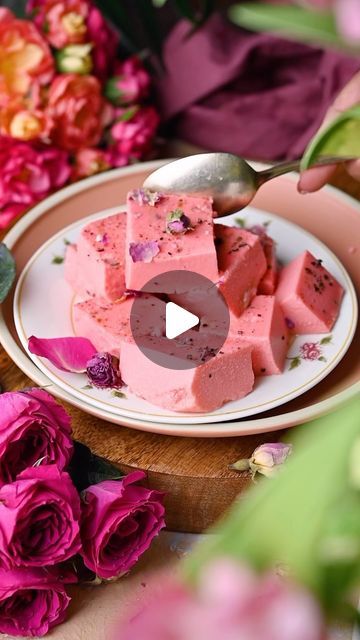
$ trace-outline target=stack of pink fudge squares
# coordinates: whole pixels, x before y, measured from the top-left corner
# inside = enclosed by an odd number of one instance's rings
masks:
[[[73,307],[73,321],[76,334],[90,339],[98,351],[107,351],[119,357],[121,374],[130,391],[152,403],[174,411],[193,412],[210,412],[228,402],[240,399],[252,390],[255,376],[279,374],[283,371],[291,334],[322,333],[330,331],[337,318],[343,293],[342,287],[317,259],[306,251],[279,271],[275,243],[261,226],[249,230],[213,223],[214,215],[211,198],[182,195],[164,195],[139,189],[128,193],[127,211],[85,225],[77,244],[68,246],[65,264],[65,277],[80,300]],[[203,275],[217,285],[228,306],[230,314],[230,329],[223,348],[210,360],[195,368],[169,371],[145,357],[133,340],[130,325],[130,315],[134,294],[156,276],[165,272],[184,269]],[[166,299],[160,291],[141,296],[144,301],[152,298],[151,314],[147,303],[141,325],[144,336],[165,340],[159,331],[159,317],[165,318]],[[210,311],[200,318],[199,331],[216,332],[217,328]],[[173,301],[187,308],[186,292],[173,297]]]

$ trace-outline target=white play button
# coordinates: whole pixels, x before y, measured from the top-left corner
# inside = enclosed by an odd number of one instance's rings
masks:
[[[199,322],[199,318],[194,314],[188,311],[182,307],[172,302],[166,303],[166,337],[169,339],[173,339],[192,328],[196,326]]]

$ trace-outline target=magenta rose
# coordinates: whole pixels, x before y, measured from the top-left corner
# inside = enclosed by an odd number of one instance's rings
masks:
[[[118,111],[118,119],[111,129],[111,133],[114,143],[110,148],[113,166],[122,166],[128,163],[129,159],[139,159],[149,150],[159,124],[159,117],[155,109],[150,106],[146,106],[135,111],[132,117],[128,118],[129,110]]]
[[[63,186],[69,178],[71,172],[67,154],[59,149],[15,141],[10,138],[0,137],[0,229],[6,228],[12,219],[48,195],[54,190]]]
[[[105,89],[105,94],[111,102],[119,106],[137,102],[147,95],[150,87],[150,78],[141,61],[137,56],[133,56],[122,62],[118,62],[116,66],[114,76],[108,80]]]
[[[121,576],[130,570],[144,551],[148,549],[153,539],[165,525],[163,499],[165,494],[133,484],[145,477],[144,472],[134,472],[119,481],[104,481],[85,490],[82,508],[81,525],[82,556],[86,566],[100,577],[106,579]]]
[[[91,6],[88,15],[87,22],[88,40],[93,44],[92,55],[94,74],[102,80],[108,77],[111,73],[113,64],[116,57],[119,41],[118,35],[115,31],[106,21],[97,7]]]
[[[301,354],[301,358],[307,360],[317,360],[321,355],[321,351],[318,343],[312,343],[308,342],[301,345],[300,350]]]
[[[67,473],[59,471],[55,465],[30,468],[22,472],[16,481],[0,488],[0,567],[7,569],[21,566],[28,567],[38,567],[55,564],[67,560],[80,550],[79,522],[80,518],[80,498]]]
[[[0,633],[15,636],[43,636],[52,628],[64,621],[70,598],[66,592],[64,584],[76,582],[75,576],[68,573],[64,574],[59,568],[54,567],[50,569],[40,569],[19,568],[9,571],[0,570]]]
[[[73,451],[70,417],[62,407],[48,393],[41,389],[34,388],[21,392],[10,392],[0,395],[0,485],[12,482],[25,468],[32,467],[35,463],[44,464],[54,463],[61,470],[67,466],[71,458]]]

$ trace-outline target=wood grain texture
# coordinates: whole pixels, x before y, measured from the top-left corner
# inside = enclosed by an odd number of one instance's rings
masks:
[[[110,460],[126,472],[140,468],[146,472],[149,486],[166,492],[167,522],[168,528],[178,531],[191,532],[201,532],[214,522],[249,484],[250,478],[248,474],[239,474],[228,469],[228,465],[240,457],[248,457],[256,447],[263,442],[280,440],[284,432],[280,432],[264,435],[210,439],[175,437],[146,433],[110,424],[63,403],[72,416],[74,437],[88,445],[96,453]],[[23,388],[33,383],[21,372],[0,346],[0,382],[4,390],[14,390]],[[339,170],[334,183],[345,191],[360,199],[360,185],[347,176],[343,171]]]

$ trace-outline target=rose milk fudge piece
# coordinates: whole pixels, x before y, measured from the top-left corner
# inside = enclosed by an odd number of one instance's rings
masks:
[[[74,305],[73,310],[73,324],[76,335],[88,338],[98,351],[106,351],[118,356],[121,343],[124,339],[130,339],[132,335],[130,324],[130,315],[134,298],[128,297],[122,301],[110,302],[106,300],[92,298]],[[159,328],[162,324],[158,321],[163,317],[163,326],[165,326],[165,303],[154,296],[143,294],[142,301],[152,299],[151,305],[146,304],[144,308],[144,314],[141,314],[141,299],[138,303],[137,308],[141,317],[139,317],[139,334],[143,331],[145,335],[154,336],[161,335]]]
[[[268,236],[263,244],[263,248],[265,255],[267,267],[266,266],[266,271],[258,286],[257,293],[260,295],[272,295],[275,293],[278,277],[278,268],[276,254],[276,246],[274,241]]]
[[[208,197],[152,194],[153,198],[149,203],[148,192],[137,190],[129,193],[127,206],[128,206],[125,259],[125,280],[128,289],[140,290],[151,279],[165,272],[177,270],[189,270],[204,276],[215,282],[218,280],[218,272],[216,252],[214,241],[212,199]]]
[[[75,293],[83,297],[87,297],[86,290],[86,282],[84,282],[80,272],[78,268],[77,251],[77,244],[71,244],[67,246],[66,251],[64,263],[64,275],[65,279]]]
[[[153,404],[173,411],[190,412],[208,412],[216,410],[227,402],[239,399],[249,393],[253,388],[254,378],[251,361],[251,348],[247,345],[228,340],[217,355],[198,367],[188,369],[170,370],[146,357],[133,341],[125,341],[121,344],[120,359],[120,369],[122,378],[132,392]],[[155,350],[168,349],[160,344],[163,339],[158,338],[149,343],[149,348]],[[185,345],[181,357],[186,359],[187,347]]]
[[[220,279],[219,288],[225,299],[229,308],[236,316],[240,316],[255,295],[258,285],[266,271],[266,261],[260,238],[256,235],[246,230],[219,224],[215,224],[215,232]]]
[[[239,318],[232,315],[229,334],[230,337],[236,338],[252,347],[252,362],[255,375],[269,375],[282,373],[289,344],[289,334],[281,308],[274,296],[259,295],[254,297],[250,305]]]
[[[317,260],[310,252],[305,251],[283,268],[280,273],[278,286],[276,292],[276,297],[281,306],[288,324],[296,334],[319,333],[325,333],[332,329],[338,315],[342,298],[344,292],[342,287],[336,280],[324,267],[321,260]]]
[[[111,300],[115,300],[121,297],[125,289],[124,264],[126,217],[126,213],[119,213],[87,224],[82,230],[77,245],[77,278],[72,283],[81,285],[81,290],[76,292],[84,295],[83,283],[86,283],[85,291],[88,296],[94,296]]]

